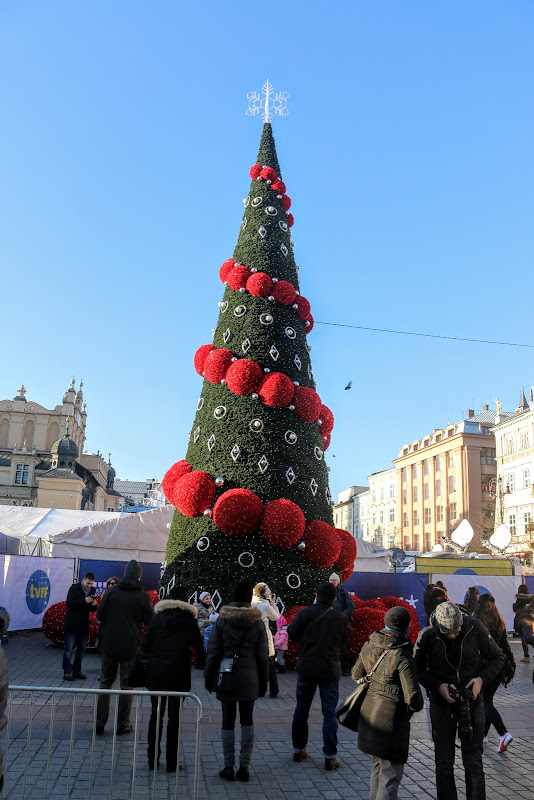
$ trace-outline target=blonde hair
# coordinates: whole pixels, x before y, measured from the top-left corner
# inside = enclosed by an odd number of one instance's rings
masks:
[[[264,597],[264,591],[267,586],[268,585],[264,582],[260,582],[255,585],[253,589],[253,595],[255,595],[259,597]]]

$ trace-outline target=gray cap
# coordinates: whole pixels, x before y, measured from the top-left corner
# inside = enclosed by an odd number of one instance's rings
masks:
[[[434,613],[436,621],[440,628],[445,631],[455,631],[462,627],[463,620],[463,616],[459,607],[455,604],[449,601],[438,604]]]

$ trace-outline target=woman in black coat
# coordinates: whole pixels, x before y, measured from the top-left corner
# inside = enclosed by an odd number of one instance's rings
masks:
[[[204,673],[206,689],[210,692],[215,690],[222,705],[222,741],[225,765],[218,775],[228,781],[234,781],[235,745],[235,722],[238,703],[241,729],[240,765],[237,775],[238,779],[246,782],[250,778],[248,769],[251,759],[254,741],[253,715],[254,701],[266,693],[269,663],[267,634],[260,610],[250,606],[251,586],[244,578],[234,589],[230,604],[223,607],[210,635]],[[225,675],[226,686],[219,681],[219,672],[222,658],[234,658],[232,672]]]
[[[202,648],[202,641],[197,622],[197,610],[187,602],[188,593],[185,587],[174,587],[170,592],[168,598],[157,603],[154,609],[154,613],[140,647],[140,656],[148,659],[146,687],[152,691],[164,691],[189,692],[191,688],[191,647]],[[166,772],[175,772],[177,765],[178,734],[181,698],[162,696],[159,705],[159,735],[156,737],[158,714],[158,697],[151,697],[152,711],[149,723],[147,756],[150,770],[154,769],[156,738],[158,738],[158,766],[160,757],[163,722],[166,706],[168,715],[166,746]]]
[[[385,616],[385,627],[382,631],[373,633],[362,649],[352,672],[354,682],[370,673],[381,655],[385,654],[371,679],[368,691],[361,708],[358,729],[358,746],[361,751],[372,756],[370,791],[370,800],[380,797],[395,800],[408,756],[410,728],[410,716],[423,708],[424,702],[419,685],[414,661],[412,644],[406,636],[411,622],[408,610],[400,606],[390,609]]]

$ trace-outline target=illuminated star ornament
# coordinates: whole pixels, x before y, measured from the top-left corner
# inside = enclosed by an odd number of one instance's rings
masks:
[[[276,115],[282,116],[286,116],[290,113],[287,108],[287,100],[289,96],[288,92],[275,92],[271,84],[267,80],[260,92],[251,92],[247,93],[247,97],[249,104],[246,114],[250,116],[260,116],[264,123],[270,123]]]

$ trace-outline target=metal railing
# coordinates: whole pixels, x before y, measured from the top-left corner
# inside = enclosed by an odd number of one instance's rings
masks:
[[[192,693],[161,691],[65,688],[26,686],[9,686],[7,707],[8,721],[5,731],[4,766],[5,781],[0,800],[11,800],[71,798],[74,791],[82,789],[87,800],[91,800],[94,794],[101,800],[107,796],[110,800],[118,794],[114,781],[120,782],[121,796],[125,796],[124,788],[126,779],[132,785],[127,792],[132,799],[139,796],[139,786],[135,781],[147,768],[146,754],[139,759],[139,745],[147,743],[148,724],[142,724],[152,710],[152,703],[143,706],[143,698],[158,697],[154,767],[143,782],[147,789],[144,795],[156,800],[161,797],[177,799],[181,787],[192,800],[198,800],[200,756],[200,727],[203,708],[198,697]],[[163,775],[158,765],[162,718],[162,697],[180,698],[176,774]],[[110,713],[113,729],[110,749],[108,736],[97,736],[97,702],[101,695],[115,696],[114,712]],[[182,772],[179,765],[183,728],[190,720],[184,720],[184,704],[190,700],[193,707],[186,708],[186,714],[195,722],[193,759],[184,756],[185,768]],[[117,738],[119,697],[132,696],[133,704],[130,715],[134,726],[131,734]]]

